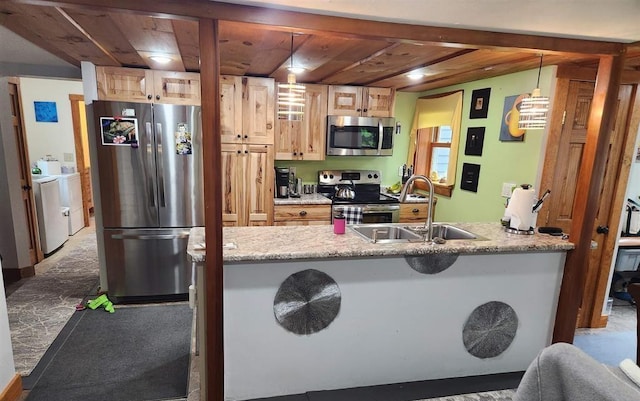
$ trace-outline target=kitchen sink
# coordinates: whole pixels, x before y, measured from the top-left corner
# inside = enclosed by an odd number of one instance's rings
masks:
[[[370,242],[377,243],[393,243],[420,242],[424,241],[427,234],[427,230],[423,225],[409,226],[405,226],[393,224],[364,224],[349,226],[359,235]],[[487,239],[474,233],[449,224],[435,223],[432,226],[433,234],[433,238],[439,238],[443,240],[485,240]]]
[[[355,232],[364,238],[374,243],[392,243],[415,242],[420,242],[424,240],[423,236],[417,233],[415,233],[404,227],[388,224],[365,224],[363,225],[356,225],[350,226]]]

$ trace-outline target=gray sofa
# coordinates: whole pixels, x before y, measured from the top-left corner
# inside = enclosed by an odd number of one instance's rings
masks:
[[[611,367],[601,364],[573,345],[562,343],[558,343],[545,348],[531,364],[526,371],[512,401],[640,401],[640,387],[625,374],[623,370],[618,367]]]

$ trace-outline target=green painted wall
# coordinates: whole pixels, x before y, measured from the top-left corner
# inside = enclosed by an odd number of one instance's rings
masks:
[[[522,72],[440,89],[429,93],[447,92],[460,89],[464,90],[463,115],[455,188],[451,198],[439,196],[436,210],[436,219],[440,221],[488,222],[500,220],[504,213],[505,201],[501,194],[502,183],[529,184],[536,185],[539,167],[544,156],[545,130],[532,130],[525,133],[523,142],[500,142],[499,133],[502,122],[505,97],[530,92],[536,84],[538,69]],[[469,119],[472,90],[491,88],[487,119]],[[464,156],[467,129],[470,127],[485,127],[485,135],[482,156]],[[480,173],[478,191],[474,192],[459,189],[463,163],[480,164]],[[544,67],[541,72],[540,87],[543,95],[549,95],[552,82],[555,72],[555,67]],[[538,193],[543,192],[536,188]]]
[[[464,90],[462,125],[456,179],[456,185],[451,198],[439,196],[435,216],[437,221],[464,222],[472,222],[499,221],[504,212],[505,198],[501,197],[502,183],[508,182],[518,184],[527,183],[535,185],[543,152],[545,130],[536,130],[525,133],[523,142],[499,142],[499,134],[505,97],[530,92],[536,83],[538,69],[527,71],[440,89],[436,91],[420,93],[396,93],[395,117],[402,124],[402,132],[394,137],[394,155],[386,157],[372,156],[361,156],[341,157],[329,156],[323,161],[275,161],[277,167],[295,166],[298,176],[302,178],[304,183],[317,183],[317,171],[325,169],[376,169],[381,171],[383,185],[388,186],[399,180],[398,169],[405,162],[411,125],[415,108],[415,100],[422,95],[460,90]],[[469,107],[473,89],[491,88],[488,115],[486,119],[469,119]],[[467,127],[485,127],[485,136],[482,156],[464,156]],[[462,166],[465,162],[481,165],[478,189],[476,193],[459,189]],[[541,70],[540,85],[543,95],[549,95],[556,67],[546,67]]]

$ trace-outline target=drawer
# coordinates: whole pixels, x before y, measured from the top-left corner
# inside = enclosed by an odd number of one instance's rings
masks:
[[[427,219],[428,203],[409,203],[405,204],[400,204],[400,222],[419,221],[423,222]]]
[[[295,206],[287,205],[285,206],[274,206],[274,221],[299,221],[320,220],[324,220],[329,224],[331,220],[331,205],[305,205]]]

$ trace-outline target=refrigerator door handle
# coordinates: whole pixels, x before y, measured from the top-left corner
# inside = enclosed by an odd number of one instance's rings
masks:
[[[156,206],[155,194],[153,182],[153,179],[150,175],[147,179],[147,184],[149,195],[150,202],[150,206],[155,208]],[[152,143],[152,127],[150,122],[145,122],[145,129],[147,137],[148,143],[149,145],[146,147],[150,147]],[[148,170],[152,172],[152,166],[147,166]]]
[[[177,234],[112,234],[111,237],[113,239],[125,240],[129,239],[138,240],[163,240],[184,239],[189,237],[189,232],[185,231]]]
[[[160,207],[166,207],[165,196],[164,168],[163,154],[162,136],[163,138],[162,124],[156,122],[156,129],[158,148],[158,153],[159,157],[157,157],[158,174]]]

